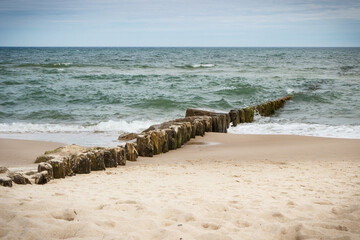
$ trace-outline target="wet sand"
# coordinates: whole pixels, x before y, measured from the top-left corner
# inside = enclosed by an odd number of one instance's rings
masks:
[[[64,144],[55,142],[38,141],[28,140],[4,139],[0,139],[0,166],[4,166],[9,168],[16,167],[27,167],[38,166],[34,162],[38,156],[42,155],[45,151],[54,149],[61,146],[64,146]]]
[[[126,166],[88,174],[54,180],[45,185],[22,186],[14,184],[13,188],[0,188],[0,238],[7,239],[199,239],[360,239],[360,140],[336,139],[294,136],[262,135],[235,135],[215,133],[206,133],[206,137],[198,137],[178,150],[150,158],[139,158],[137,162],[127,162]]]

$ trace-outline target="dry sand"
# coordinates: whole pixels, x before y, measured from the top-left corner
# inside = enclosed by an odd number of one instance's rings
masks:
[[[61,146],[64,146],[65,144],[53,142],[37,141],[24,140],[6,139],[0,139],[0,166],[4,166],[9,168],[18,167],[33,167],[38,165],[33,163],[38,156],[42,155],[45,151],[54,149]]]
[[[5,239],[200,239],[210,240],[215,239],[360,239],[360,140],[331,139],[310,137],[290,136],[233,135],[207,133],[205,137],[198,137],[181,149],[151,158],[139,158],[139,162],[128,162],[127,166],[52,181],[45,185],[22,186],[17,184],[11,188],[0,188],[0,238]]]

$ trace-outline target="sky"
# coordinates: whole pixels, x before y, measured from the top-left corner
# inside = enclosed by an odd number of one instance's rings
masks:
[[[0,46],[136,46],[192,46],[207,47],[211,46],[226,47],[360,47],[360,0],[264,0],[258,1],[226,0],[52,0],[0,0]]]

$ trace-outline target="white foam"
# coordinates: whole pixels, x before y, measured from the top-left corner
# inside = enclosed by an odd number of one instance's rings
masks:
[[[216,91],[229,90],[233,90],[238,89],[234,86],[231,86],[227,87],[221,87],[216,90]]]
[[[204,67],[213,67],[216,65],[212,64],[202,64],[199,66]]]
[[[22,123],[0,123],[0,138],[20,139],[35,140],[59,142],[67,144],[75,144],[83,146],[115,146],[124,143],[117,140],[119,135],[126,132],[133,132],[137,133],[142,131],[152,125],[159,123],[159,122],[147,120],[140,120],[130,121],[120,120],[116,121],[110,120],[111,121],[102,122],[93,125],[57,124],[44,124]]]
[[[294,94],[295,92],[295,90],[291,88],[287,88],[289,89],[286,89],[287,94]]]
[[[229,128],[228,133],[235,134],[273,134],[290,135],[313,136],[322,137],[341,138],[356,139],[360,139],[360,125],[337,125],[339,126],[331,125],[316,124],[304,123],[296,123],[266,122],[259,122],[247,123],[243,123],[238,125],[234,127]]]
[[[60,124],[46,124],[24,123],[0,123],[0,133],[65,133],[92,132],[115,132],[119,133],[130,132],[140,132],[145,129],[154,124],[159,123],[154,121],[148,120],[137,120],[129,122],[124,120],[118,120],[116,121],[110,120],[105,122],[101,122],[97,124],[92,125]]]
[[[196,68],[208,68],[216,66],[213,64],[194,64],[192,65],[191,66],[191,67]]]
[[[71,63],[56,63],[53,65],[58,66],[69,66],[73,64]]]

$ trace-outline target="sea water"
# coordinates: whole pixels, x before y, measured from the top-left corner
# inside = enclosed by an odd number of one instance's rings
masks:
[[[187,108],[201,108],[225,111],[250,106],[292,94],[294,98],[271,117],[256,116],[253,123],[242,124],[229,129],[229,133],[252,134],[285,134],[343,138],[360,138],[360,48],[76,48],[35,48],[0,48],[0,137],[55,141],[91,146],[110,146],[118,144],[117,138],[119,134],[127,132],[139,132],[154,124],[177,118],[184,117]]]

